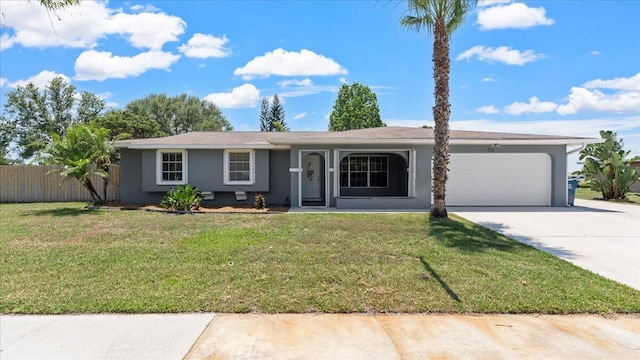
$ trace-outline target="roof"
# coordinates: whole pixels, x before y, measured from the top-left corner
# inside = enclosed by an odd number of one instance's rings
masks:
[[[116,142],[115,146],[119,148],[142,149],[175,148],[199,149],[233,148],[274,149],[280,148],[285,149],[293,145],[348,145],[382,145],[386,144],[405,145],[426,145],[434,143],[433,129],[401,127],[382,127],[334,132],[327,131],[309,132],[248,132],[242,131],[220,132],[193,132],[159,138],[135,139]],[[480,144],[521,145],[578,145],[600,141],[592,138],[546,135],[540,135],[488,132],[451,130],[449,142],[453,145],[476,145]]]

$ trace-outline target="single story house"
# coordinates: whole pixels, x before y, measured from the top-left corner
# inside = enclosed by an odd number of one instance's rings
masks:
[[[240,203],[252,203],[256,194],[263,194],[269,205],[288,205],[292,207],[330,207],[340,209],[429,209],[432,201],[431,180],[434,137],[432,129],[397,127],[383,127],[336,132],[194,132],[165,137],[119,141],[115,145],[121,152],[121,201],[125,203],[159,203],[169,188],[182,184],[189,184],[198,188],[206,195],[205,204],[217,205]],[[450,157],[446,202],[448,206],[545,206],[564,207],[567,203],[567,146],[584,145],[598,140],[586,138],[451,130],[450,135]]]

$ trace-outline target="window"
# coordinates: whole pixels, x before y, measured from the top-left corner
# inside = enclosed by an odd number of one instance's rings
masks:
[[[157,150],[156,167],[157,168],[156,181],[158,185],[172,185],[187,184],[187,161],[186,150]]]
[[[224,183],[227,185],[253,185],[255,181],[254,179],[255,171],[255,154],[253,150],[226,150],[224,154]]]
[[[353,188],[374,187],[388,187],[388,157],[377,155],[351,155],[343,159],[340,164],[340,186]]]

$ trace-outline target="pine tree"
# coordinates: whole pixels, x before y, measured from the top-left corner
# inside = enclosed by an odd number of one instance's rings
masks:
[[[280,101],[279,97],[276,93],[272,99],[270,111],[269,115],[269,131],[279,131],[275,124],[276,123],[280,123],[281,125],[280,129],[287,129],[285,121],[285,115],[284,110]]]
[[[267,98],[263,98],[261,103],[260,114],[260,131],[265,132],[269,131],[269,101]]]
[[[267,132],[289,131],[289,130],[285,122],[285,113],[279,98],[277,94],[275,94],[270,104],[268,98],[263,98],[261,103],[260,118],[260,131]]]

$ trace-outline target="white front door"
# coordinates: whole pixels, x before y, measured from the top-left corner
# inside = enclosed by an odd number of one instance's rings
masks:
[[[322,157],[318,154],[310,154],[305,156],[303,161],[302,178],[302,199],[309,201],[322,201],[321,186],[321,178],[322,174],[321,163]]]

